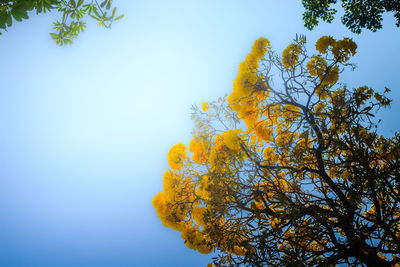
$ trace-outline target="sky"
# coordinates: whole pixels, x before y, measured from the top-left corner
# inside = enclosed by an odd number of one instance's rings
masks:
[[[379,113],[378,118],[383,119],[379,130],[388,137],[400,129],[400,78],[398,64],[400,60],[400,32],[391,16],[385,16],[382,30],[374,33],[365,30],[359,35],[353,34],[336,19],[330,24],[322,23],[312,31],[304,29],[302,19],[303,8],[300,0],[207,0],[197,1],[115,0],[114,4],[125,17],[114,24],[111,30],[100,28],[90,19],[86,29],[71,46],[59,47],[51,40],[52,22],[60,18],[58,13],[36,15],[32,13],[29,20],[13,24],[0,38],[1,59],[0,70],[0,266],[205,266],[213,255],[202,255],[186,247],[178,232],[162,226],[151,204],[153,196],[162,190],[162,174],[168,168],[167,155],[169,148],[178,142],[189,143],[194,125],[190,118],[190,107],[229,94],[240,63],[249,52],[254,41],[262,36],[270,40],[273,48],[279,53],[295,38],[296,33],[307,35],[309,51],[313,51],[313,44],[321,35],[331,35],[338,39],[350,36],[358,45],[358,51],[352,62],[357,63],[358,69],[342,73],[342,81],[350,87],[368,86],[382,92],[385,86],[391,89],[392,107]]]

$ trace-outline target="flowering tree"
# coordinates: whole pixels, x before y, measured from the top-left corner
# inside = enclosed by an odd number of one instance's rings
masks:
[[[380,94],[365,86],[351,90],[338,82],[340,72],[352,66],[348,61],[356,52],[357,45],[350,39],[337,40],[326,35],[316,42],[317,55],[308,56],[304,37],[298,38],[283,51],[282,58],[272,52],[268,39],[258,38],[246,59],[241,64],[230,95],[215,102],[203,103],[201,110],[194,108],[193,117],[197,125],[188,149],[182,142],[173,146],[167,155],[170,168],[163,175],[163,190],[154,197],[153,204],[162,223],[179,232],[186,245],[202,253],[219,252],[213,263],[218,266],[233,265],[264,266],[302,266],[339,264],[377,266],[392,266],[399,262],[400,246],[400,134],[389,138],[378,134],[373,114],[381,107],[389,106],[391,101],[386,97],[387,89]],[[272,81],[273,76],[279,78],[279,84]]]

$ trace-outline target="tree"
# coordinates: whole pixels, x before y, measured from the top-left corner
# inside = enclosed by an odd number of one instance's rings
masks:
[[[202,253],[219,252],[213,263],[219,266],[312,266],[316,265],[331,266],[338,264],[377,266],[400,266],[400,133],[388,138],[379,134],[374,115],[380,108],[389,106],[391,101],[387,96],[388,88],[381,94],[366,86],[350,89],[338,82],[340,73],[347,68],[355,67],[348,61],[356,52],[357,45],[350,39],[337,40],[325,35],[316,42],[317,55],[308,56],[305,37],[296,38],[283,52],[281,57],[272,51],[268,39],[260,38],[255,42],[251,52],[239,66],[239,73],[234,81],[232,93],[227,97],[193,108],[193,116],[196,126],[188,149],[182,142],[173,146],[168,153],[169,169],[163,175],[163,190],[153,198],[153,205],[163,225],[178,231],[187,246]],[[279,84],[272,80],[273,76],[279,79]]]
[[[341,19],[343,24],[355,33],[361,33],[361,30],[365,28],[374,32],[377,30],[382,28],[382,14],[386,12],[394,12],[394,16],[396,19],[396,26],[400,27],[400,1],[396,0],[342,0],[342,6],[345,12],[344,16]],[[303,14],[303,19],[305,23],[305,27],[311,30],[318,25],[319,19],[329,23],[334,19],[334,14],[338,11],[330,6],[333,4],[337,4],[337,0],[301,0],[306,10]]]
[[[82,19],[89,16],[98,21],[100,26],[111,28],[112,22],[121,19],[123,15],[116,17],[116,7],[113,8],[111,14],[107,14],[111,9],[112,0],[105,0],[100,3],[96,0],[85,1],[81,0],[76,1],[74,0],[2,0],[0,3],[0,30],[7,30],[8,27],[12,26],[13,19],[17,21],[21,21],[24,19],[28,19],[28,11],[36,10],[36,14],[56,10],[62,14],[62,20],[53,23],[55,32],[50,34],[54,41],[59,45],[72,44],[73,40],[77,37],[79,33],[83,31],[87,24]]]

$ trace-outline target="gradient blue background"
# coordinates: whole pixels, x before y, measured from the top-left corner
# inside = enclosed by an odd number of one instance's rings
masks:
[[[347,72],[341,76],[350,88],[368,84],[379,91],[386,86],[392,89],[393,107],[380,113],[382,133],[390,135],[400,128],[400,74],[398,65],[400,61],[400,30],[394,26],[394,18],[385,15],[384,28],[376,33],[365,31],[360,35],[354,35],[336,19],[331,25],[323,23],[312,32],[303,28],[301,1],[245,0],[160,1],[128,0],[115,0],[115,4],[126,17],[114,24],[112,30],[99,29],[94,21],[89,21],[87,29],[70,47],[57,47],[48,34],[59,14],[31,15],[29,20],[15,24],[0,37],[1,62],[0,69],[0,266],[205,266],[211,257],[186,248],[178,233],[162,226],[151,204],[152,197],[162,189],[162,174],[168,167],[166,156],[170,147],[178,142],[189,143],[193,126],[190,117],[190,106],[230,93],[239,62],[243,60],[255,39],[261,36],[268,37],[279,54],[297,33],[307,35],[309,51],[320,35],[332,35],[337,38],[351,37],[359,44],[358,53],[352,60],[359,66],[354,72]]]

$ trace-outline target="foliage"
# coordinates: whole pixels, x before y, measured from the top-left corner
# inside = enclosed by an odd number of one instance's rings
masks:
[[[71,0],[2,0],[0,3],[0,30],[7,30],[8,27],[12,26],[13,20],[20,21],[24,19],[28,19],[28,11],[36,10],[36,14],[50,12],[48,11],[56,10],[62,14],[62,19],[53,23],[55,32],[50,34],[54,41],[59,45],[72,44],[73,40],[77,37],[79,33],[83,31],[87,24],[82,19],[89,16],[98,21],[100,26],[111,28],[112,22],[121,19],[123,15],[116,17],[116,8],[111,9],[112,0],[105,0],[100,3],[96,0],[77,0],[79,1]],[[111,14],[106,13],[111,11]]]
[[[396,26],[400,27],[400,1],[396,0],[342,0],[342,6],[345,12],[343,17],[341,19],[343,24],[345,24],[353,33],[360,33],[363,28],[369,29],[374,32],[377,30],[382,28],[382,15],[386,12],[394,12],[394,16],[396,19]],[[311,30],[316,26],[317,26],[320,19],[329,23],[334,19],[334,14],[338,11],[330,6],[333,4],[337,4],[337,0],[301,0],[306,10],[303,14],[303,19],[307,28]]]
[[[356,52],[357,45],[350,39],[336,40],[328,35],[316,41],[317,55],[308,56],[304,37],[298,38],[283,51],[282,58],[273,52],[267,39],[261,38],[255,42],[251,52],[239,66],[239,72],[234,82],[232,93],[227,97],[208,103],[203,103],[201,109],[193,107],[193,116],[196,126],[189,149],[182,143],[172,146],[167,158],[171,168],[165,172],[163,178],[163,190],[154,197],[153,204],[162,223],[179,232],[186,245],[202,253],[219,252],[213,263],[219,266],[312,266],[316,265],[333,266],[337,264],[377,266],[389,266],[400,261],[400,134],[389,138],[378,134],[374,114],[382,107],[389,106],[392,101],[385,96],[389,89],[379,93],[366,86],[350,89],[337,81],[343,69],[354,67],[348,61]],[[273,82],[272,75],[280,79],[279,86]]]

